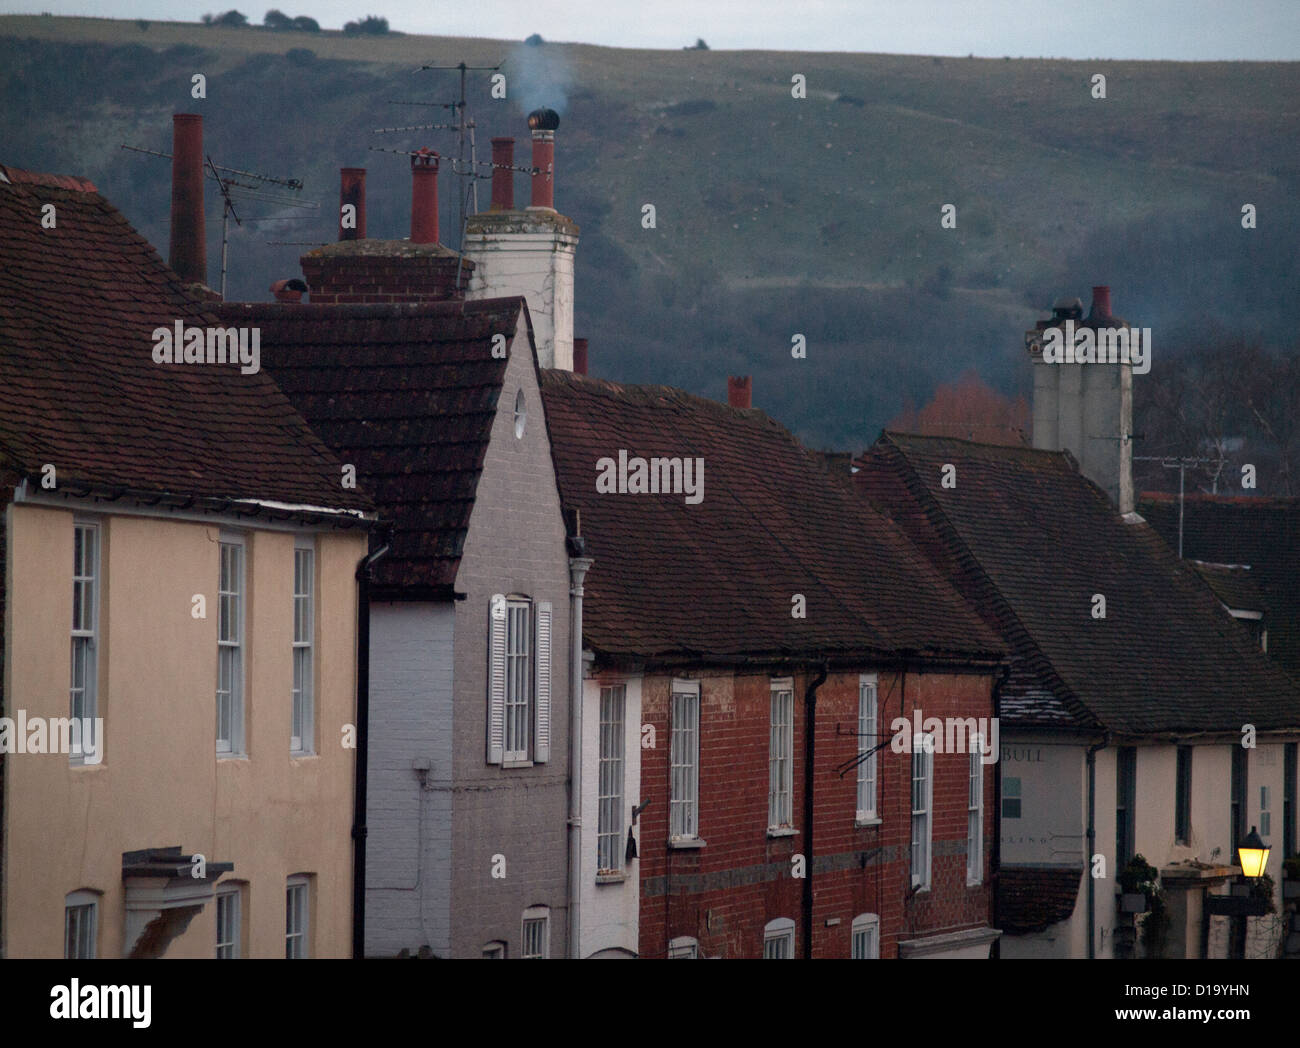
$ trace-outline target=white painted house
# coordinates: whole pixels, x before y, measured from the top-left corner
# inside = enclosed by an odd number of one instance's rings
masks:
[[[1284,819],[1295,820],[1294,759],[1300,735],[1300,689],[1262,652],[1249,620],[1234,617],[1194,567],[1180,558],[1133,509],[1129,440],[1131,429],[1131,364],[1046,364],[1040,355],[1044,330],[1071,320],[1080,328],[1124,325],[1110,314],[1108,289],[1098,288],[1087,319],[1077,301],[1063,303],[1027,339],[1035,367],[1035,449],[887,433],[858,464],[861,487],[909,525],[921,545],[960,582],[969,599],[1017,652],[1008,678],[1000,689],[1001,759],[998,765],[1001,827],[997,922],[1005,957],[1110,957],[1147,950],[1137,932],[1147,919],[1126,913],[1117,895],[1118,874],[1135,853],[1157,869],[1170,916],[1161,954],[1182,957],[1273,955],[1284,933],[1281,917],[1250,917],[1246,943],[1231,941],[1241,919],[1208,914],[1206,897],[1226,893],[1238,873],[1236,846],[1253,825],[1272,835],[1268,873],[1280,883]]]

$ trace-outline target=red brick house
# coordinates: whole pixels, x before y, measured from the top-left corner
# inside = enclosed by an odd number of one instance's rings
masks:
[[[986,956],[998,933],[991,925],[990,846],[994,838],[993,767],[942,732],[934,753],[896,752],[894,735],[911,750],[912,729],[894,731],[896,718],[961,718],[968,733],[990,732],[1003,646],[890,520],[877,512],[781,427],[756,410],[719,404],[664,387],[618,385],[560,371],[543,371],[542,392],[562,498],[577,515],[593,565],[586,579],[584,718],[600,719],[600,748],[589,773],[597,778],[598,855],[591,890],[634,877],[639,884],[637,953],[643,957],[835,957]],[[638,753],[618,748],[625,722],[641,725]],[[654,474],[651,493],[634,480],[639,457]],[[612,492],[608,478],[615,463],[621,475]],[[584,902],[584,923],[599,912]]]

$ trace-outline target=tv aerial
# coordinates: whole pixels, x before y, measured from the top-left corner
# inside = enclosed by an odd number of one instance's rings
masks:
[[[217,164],[206,154],[204,166],[205,177],[216,182],[223,202],[220,295],[224,299],[226,295],[229,220],[233,217],[237,226],[244,224],[235,208],[236,201],[307,210],[319,210],[320,206],[318,202],[304,200],[295,195],[303,189],[303,181],[293,178],[282,178]],[[171,161],[173,154],[122,144],[120,148]],[[281,216],[248,220],[251,222],[283,221],[302,216]],[[289,192],[278,192],[272,187],[280,187]]]

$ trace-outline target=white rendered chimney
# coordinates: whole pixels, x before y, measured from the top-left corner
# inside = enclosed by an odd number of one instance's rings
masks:
[[[551,109],[534,110],[528,119],[532,130],[531,205],[523,209],[513,207],[513,193],[496,180],[502,169],[494,169],[493,207],[467,219],[462,254],[477,263],[466,295],[470,300],[522,295],[528,304],[540,366],[573,371],[574,262],[580,227],[554,209],[554,135],[560,119]],[[505,146],[506,140],[493,140],[494,163],[511,166],[513,149]],[[505,171],[503,178],[513,179],[514,171]]]

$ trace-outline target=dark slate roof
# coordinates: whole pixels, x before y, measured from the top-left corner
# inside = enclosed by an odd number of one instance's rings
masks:
[[[1223,604],[1230,609],[1263,613],[1267,605],[1263,592],[1249,565],[1234,565],[1211,563],[1198,560],[1187,560],[1188,564],[1203,578]]]
[[[581,529],[595,563],[585,581],[584,640],[594,651],[614,657],[705,660],[788,658],[812,654],[875,658],[908,651],[920,657],[986,660],[999,658],[1002,646],[895,526],[857,499],[845,478],[829,474],[821,459],[760,411],[734,408],[661,386],[622,386],[551,369],[542,373],[543,400],[562,499],[580,513]],[[617,457],[621,448],[630,456],[704,458],[703,500],[688,506],[683,495],[597,493],[597,460]],[[792,618],[792,596],[806,597],[806,618]]]
[[[1300,498],[1195,495],[1185,496],[1182,546],[1186,557],[1222,564],[1247,565],[1264,599],[1265,624],[1268,630],[1268,653],[1300,680]],[[1137,510],[1176,550],[1178,539],[1178,499],[1177,495],[1148,493],[1141,496]]]
[[[1202,731],[1237,732],[1248,721],[1260,729],[1300,729],[1300,690],[1252,645],[1249,634],[1227,614],[1204,581],[1176,556],[1153,529],[1136,518],[1123,519],[1099,487],[1081,475],[1069,453],[886,433],[860,461],[856,481],[862,491],[896,517],[1016,651],[1017,660],[1005,690],[1004,719],[1020,726],[1052,724],[1066,710],[1079,727],[1101,726],[1129,736]],[[1092,597],[1100,592],[1106,599],[1106,618],[1092,618]],[[955,487],[941,486],[944,465],[955,465]],[[1039,702],[1042,692],[1053,696],[1049,704]]]
[[[152,330],[181,322],[204,327],[219,323],[203,304],[188,296],[158,254],[86,180],[0,168],[0,455],[22,474],[39,476],[44,463],[55,464],[58,489],[75,493],[122,494],[228,509],[226,500],[247,499],[328,510],[368,511],[370,503],[360,492],[340,488],[340,464],[294,410],[265,371],[243,376],[238,365],[159,365],[152,360]],[[54,204],[56,227],[42,228],[43,205]],[[254,512],[252,503],[232,508]]]
[[[1009,865],[1003,864],[999,869],[997,890],[998,924],[1007,934],[1023,934],[1043,931],[1052,924],[1068,919],[1074,911],[1083,874],[1083,867],[1042,867]]]
[[[228,304],[220,308],[227,321],[260,325],[263,364],[324,441],[357,470],[357,481],[374,497],[382,518],[393,524],[390,552],[376,564],[374,594],[441,599],[451,596],[508,360],[492,356],[493,335],[504,334],[508,346],[522,323],[532,330],[521,297],[475,301],[385,305],[343,305]]]

